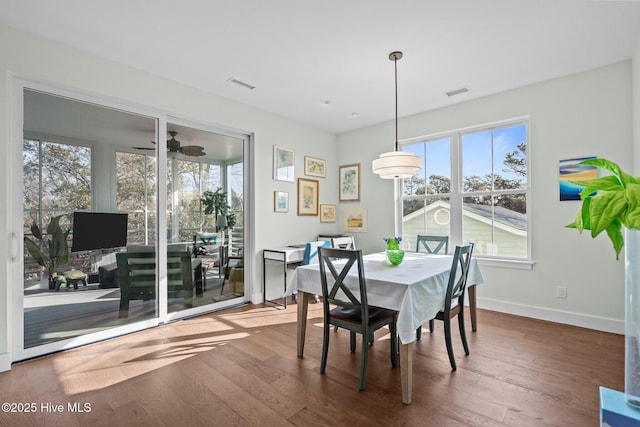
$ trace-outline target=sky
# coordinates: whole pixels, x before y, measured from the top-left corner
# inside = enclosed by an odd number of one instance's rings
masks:
[[[512,172],[505,172],[503,162],[507,153],[517,150],[517,145],[522,142],[526,142],[527,132],[525,123],[518,125],[462,135],[462,163],[463,173],[465,177],[476,175],[483,176],[492,172],[492,157],[493,159],[493,172],[509,179],[519,178]],[[416,174],[420,179],[434,175],[451,176],[450,137],[439,139],[402,146],[402,151],[410,151],[423,159],[423,168]]]

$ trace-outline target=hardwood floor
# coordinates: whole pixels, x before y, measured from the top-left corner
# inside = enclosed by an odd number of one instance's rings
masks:
[[[471,354],[465,358],[454,321],[454,343],[458,370],[451,372],[440,322],[433,334],[423,331],[423,339],[415,345],[413,399],[412,405],[401,404],[400,369],[391,367],[385,330],[379,331],[370,352],[366,391],[358,391],[360,352],[350,353],[348,331],[332,332],[326,375],[318,373],[322,341],[322,304],[310,304],[304,360],[296,357],[296,308],[293,303],[286,311],[269,305],[246,306],[177,322],[130,335],[14,365],[10,371],[0,373],[0,401],[35,405],[36,413],[0,413],[0,426],[287,426],[364,426],[379,425],[402,426],[596,426],[599,421],[599,385],[622,391],[624,363],[623,336],[480,310],[478,332],[468,334]],[[86,412],[69,411],[74,404]],[[62,405],[62,411],[52,412],[57,405]]]

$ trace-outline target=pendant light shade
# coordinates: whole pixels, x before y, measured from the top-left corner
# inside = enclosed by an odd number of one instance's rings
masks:
[[[372,162],[373,172],[380,175],[380,177],[386,179],[403,178],[407,178],[412,176],[421,169],[421,159],[413,154],[413,153],[401,151],[393,151],[380,154],[380,156]]]
[[[402,58],[403,53],[399,51],[395,51],[389,54],[389,59],[394,61],[395,71],[395,126],[396,134],[394,151],[390,152],[382,153],[377,159],[373,160],[372,165],[373,173],[377,174],[382,178],[386,179],[407,178],[412,176],[421,169],[421,159],[412,153],[408,152],[399,151],[398,134],[398,121],[397,80],[397,61]]]

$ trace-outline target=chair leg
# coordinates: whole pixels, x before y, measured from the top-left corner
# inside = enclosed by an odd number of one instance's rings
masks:
[[[457,369],[454,356],[452,343],[451,334],[450,319],[445,318],[444,322],[444,326],[445,340],[448,354],[451,366],[454,371]]]
[[[434,319],[431,319],[429,322],[429,328],[431,333],[433,333],[434,329]]]
[[[119,318],[126,318],[128,317],[129,305],[129,299],[125,297],[126,298],[121,298],[120,302],[119,311]]]
[[[461,336],[464,349],[466,355],[470,354],[466,337],[464,322],[464,317],[462,309],[458,315],[458,319],[460,334]]]
[[[392,367],[398,367],[398,352],[399,348],[398,345],[398,341],[396,321],[394,319],[393,323],[389,325],[390,334],[391,334],[390,340],[390,344],[391,358]]]
[[[334,332],[337,332],[338,330],[338,326],[336,325],[334,325]]]
[[[350,350],[352,353],[355,352],[356,340],[356,333],[351,331],[350,332]]]
[[[329,325],[326,319],[325,324],[323,330],[323,344],[321,360],[320,371],[321,374],[325,372],[326,368],[328,351],[329,341]]]
[[[367,336],[370,335],[365,333],[362,337],[362,347],[361,364],[359,386],[359,390],[364,390],[365,388],[366,376],[368,360],[368,352],[369,344]]]
[[[416,339],[419,340],[421,339],[422,326],[419,326],[416,330]]]

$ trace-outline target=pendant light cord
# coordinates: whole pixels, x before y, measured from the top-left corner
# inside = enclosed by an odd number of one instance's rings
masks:
[[[394,57],[395,79],[395,151],[399,151],[398,132],[398,94],[397,71],[397,60],[399,59],[396,57],[398,56]]]

